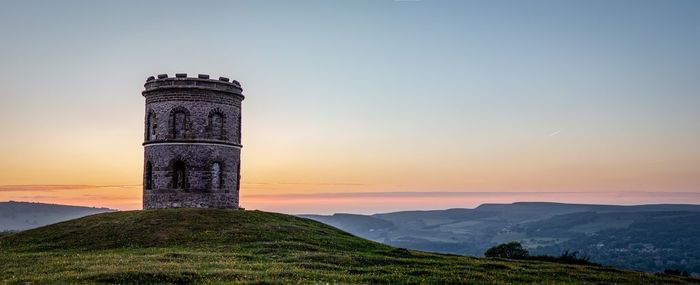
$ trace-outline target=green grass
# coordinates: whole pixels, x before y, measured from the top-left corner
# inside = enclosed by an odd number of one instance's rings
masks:
[[[0,283],[13,284],[93,284],[98,283],[141,284],[217,284],[243,283],[248,284],[521,284],[525,283],[548,284],[698,284],[697,280],[674,276],[649,274],[602,267],[571,265],[531,261],[514,261],[435,254],[395,248],[362,239],[326,225],[311,220],[286,215],[256,211],[200,209],[168,209],[162,210],[134,211],[100,214],[0,237]]]

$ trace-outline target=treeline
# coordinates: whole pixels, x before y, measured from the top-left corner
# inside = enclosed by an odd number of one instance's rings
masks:
[[[523,247],[521,243],[514,240],[513,242],[505,243],[494,246],[488,249],[484,254],[486,257],[511,259],[518,260],[532,260],[552,262],[567,264],[602,266],[602,264],[592,262],[590,256],[586,254],[579,254],[579,251],[564,250],[561,255],[557,256],[545,255],[530,255],[529,251]],[[662,272],[655,273],[680,276],[685,277],[691,277],[690,273],[686,271],[675,269],[666,269]]]
[[[531,260],[544,261],[568,264],[589,265],[599,266],[601,265],[590,261],[590,256],[586,255],[580,255],[578,251],[565,250],[560,256],[542,255],[530,255],[529,251],[523,247],[521,243],[516,241],[502,244],[490,248],[483,254],[487,257],[512,259],[521,260]]]

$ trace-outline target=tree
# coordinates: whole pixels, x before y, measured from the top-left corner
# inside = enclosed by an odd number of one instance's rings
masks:
[[[513,242],[505,243],[492,247],[487,250],[484,255],[487,257],[492,257],[512,259],[525,259],[529,257],[529,252],[522,246],[520,242],[514,241]]]
[[[681,276],[685,277],[689,277],[689,273],[685,271],[674,269],[665,269],[664,272],[665,274]]]

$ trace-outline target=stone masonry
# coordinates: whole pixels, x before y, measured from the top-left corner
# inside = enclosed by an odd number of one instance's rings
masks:
[[[218,79],[210,79],[208,75],[199,74],[195,79],[179,73],[174,77],[169,77],[165,74],[149,77],[144,86],[145,108],[143,208],[147,209],[187,207],[192,208],[239,208],[241,133],[241,103],[244,98],[241,86],[237,81],[222,77]]]

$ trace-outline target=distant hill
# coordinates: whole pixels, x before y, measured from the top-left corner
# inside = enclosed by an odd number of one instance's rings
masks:
[[[624,206],[521,202],[510,204],[485,204],[473,209],[455,209],[428,211],[408,211],[369,215],[334,214],[329,216],[319,215],[303,215],[307,217],[326,223],[368,239],[395,246],[421,250],[465,255],[482,256],[486,249],[496,244],[515,240],[523,242],[532,253],[557,255],[566,249],[577,250],[592,257],[592,261],[620,267],[653,272],[658,272],[669,268],[680,269],[700,276],[700,205],[654,205]]]
[[[98,214],[0,237],[0,283],[7,284],[288,284],[697,284],[697,279],[668,275],[657,275],[596,266],[571,265],[532,261],[515,261],[436,254],[396,248],[363,239],[316,221],[287,215],[254,211],[207,209],[162,209]]]
[[[101,208],[74,206],[51,204],[20,202],[9,201],[11,202],[0,202],[0,232],[5,231],[10,231],[25,230],[76,218],[99,213],[109,212],[114,210],[106,208]]]

